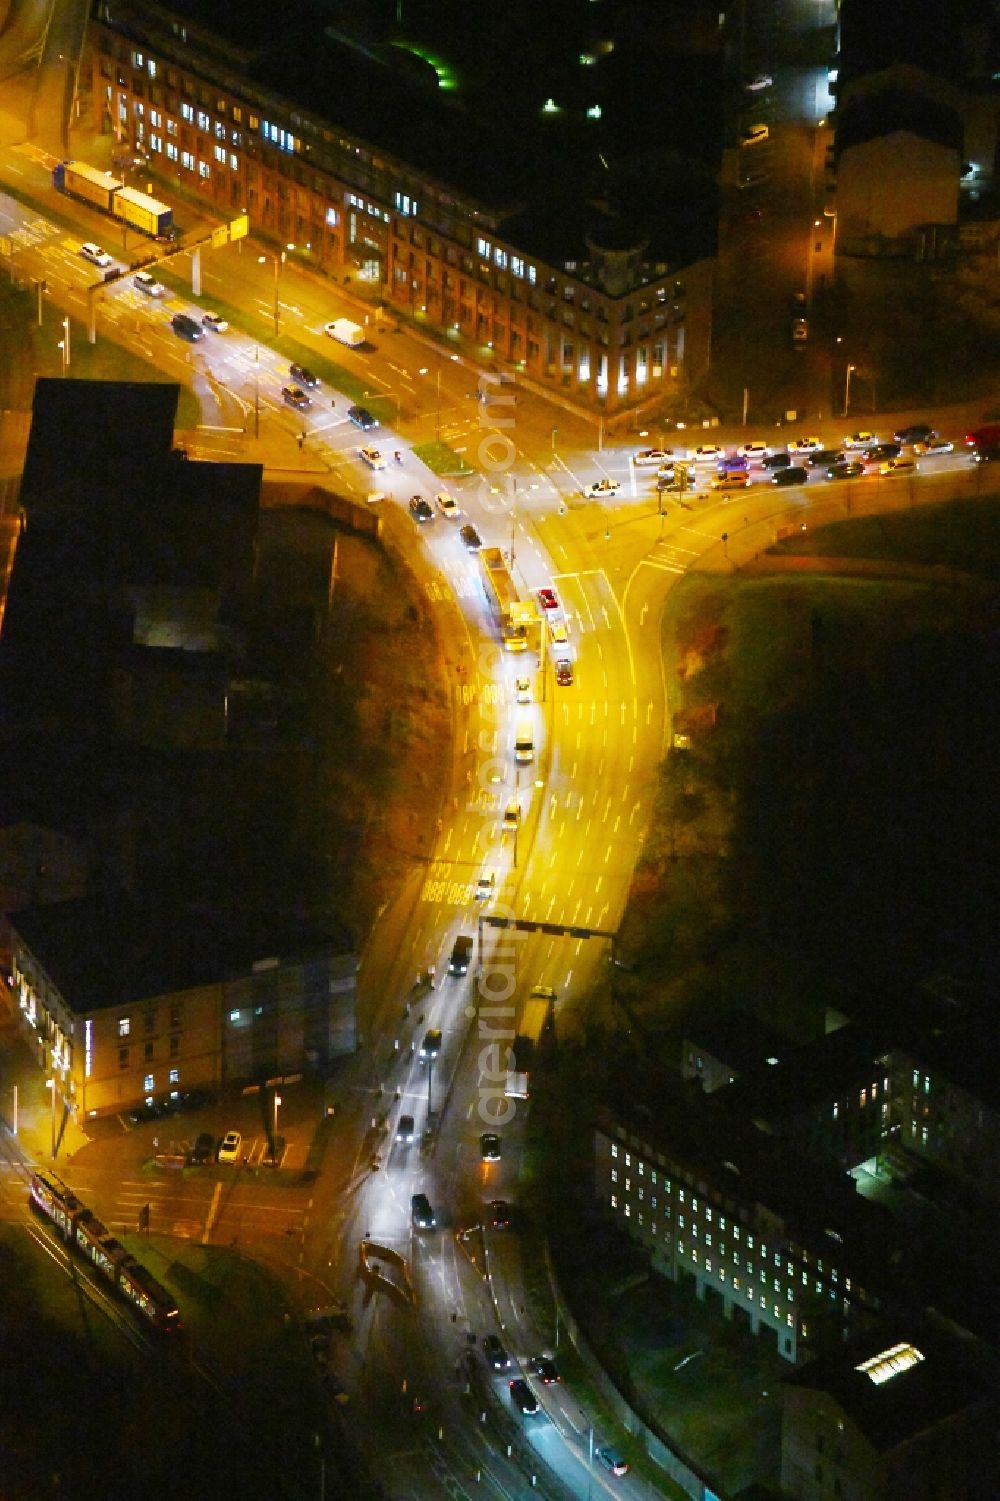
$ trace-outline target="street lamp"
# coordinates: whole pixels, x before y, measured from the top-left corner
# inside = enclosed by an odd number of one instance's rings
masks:
[[[274,277],[273,310],[274,336],[278,338],[280,331],[279,275],[281,266],[285,263],[287,256],[287,251],[283,249],[279,254],[272,255],[262,254],[258,256],[258,263],[264,265],[270,259],[273,264]]]
[[[849,408],[851,379],[852,373],[856,370],[856,366],[849,362],[846,367],[844,407],[844,416],[848,416]]]
[[[56,1106],[56,1078],[52,1076],[46,1080],[46,1086],[51,1092],[51,1157],[54,1162],[57,1156]]]
[[[441,430],[441,370],[439,365],[436,371],[435,379],[436,389],[436,409],[435,428],[436,438],[440,440]],[[418,372],[421,376],[425,376],[429,374],[429,367],[421,367]]]

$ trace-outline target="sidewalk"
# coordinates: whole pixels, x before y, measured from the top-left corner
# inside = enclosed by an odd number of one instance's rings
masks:
[[[13,1006],[13,998],[5,986],[0,986],[0,1130],[24,1161],[41,1166],[50,1165],[57,1171],[88,1143],[89,1139],[70,1111],[62,1109],[61,1097],[57,1097],[55,1113],[44,1070],[35,1061],[32,1048]],[[52,1148],[54,1137],[56,1141],[55,1161]]]

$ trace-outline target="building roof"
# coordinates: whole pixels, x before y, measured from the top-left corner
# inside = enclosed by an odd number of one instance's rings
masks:
[[[854,95],[837,117],[836,152],[838,157],[850,148],[904,133],[935,143],[954,152],[962,158],[964,133],[961,118],[951,107],[916,91],[902,88],[888,88]]]
[[[142,904],[124,893],[112,892],[65,902],[23,908],[9,919],[12,929],[43,968],[69,1010],[77,1016],[189,990],[194,986],[243,979],[265,960],[276,957],[286,963],[350,953],[351,943],[347,933],[334,927],[322,930],[297,925],[277,916],[269,929],[257,915],[253,920],[223,911],[195,912]]]
[[[617,1124],[683,1172],[737,1202],[753,1215],[757,1207],[781,1220],[787,1235],[815,1252],[826,1243],[831,1257],[866,1287],[880,1293],[888,1286],[893,1253],[892,1219],[883,1207],[859,1195],[849,1175],[799,1154],[792,1145],[764,1131],[719,1103],[721,1092],[706,1096],[695,1084],[664,1079],[649,1115],[636,1113],[633,1105],[622,1113],[601,1112],[597,1128],[611,1134]]]
[[[941,5],[938,0],[841,0],[839,11],[840,52],[838,60],[839,79],[843,81],[878,72],[895,64],[909,64],[941,77],[963,79],[968,71],[963,51],[961,24],[963,17],[971,19],[979,0],[950,0],[949,5]]]
[[[782,1056],[794,1048],[787,1037],[760,1019],[753,1012],[725,1013],[707,1005],[687,1024],[685,1043],[697,1051],[703,1051],[739,1075],[766,1064],[769,1058]]]
[[[740,1077],[722,1093],[730,1107],[769,1121],[788,1120],[800,1112],[812,1110],[883,1077],[886,1069],[868,1035],[854,1024],[848,1024],[806,1045],[786,1043],[742,1072]]]
[[[843,1349],[817,1360],[784,1378],[787,1385],[827,1393],[876,1450],[887,1453],[957,1414],[988,1400],[992,1387],[970,1341],[959,1342],[924,1320],[902,1323],[888,1322],[851,1340]]]
[[[981,997],[950,994],[942,997],[923,997],[916,999],[897,1025],[893,1052],[909,1056],[915,1065],[940,1074],[952,1084],[996,1111],[1000,1110],[1000,1077],[996,1065],[996,1021],[995,1002],[992,996]]]

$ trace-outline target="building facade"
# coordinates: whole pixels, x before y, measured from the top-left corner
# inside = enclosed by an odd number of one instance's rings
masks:
[[[89,32],[91,122],[142,154],[159,180],[195,195],[220,219],[247,211],[253,228],[331,277],[367,286],[401,314],[474,347],[480,360],[525,375],[583,406],[610,413],[662,393],[674,393],[703,376],[709,361],[714,259],[674,267],[637,232],[622,239],[620,226],[596,209],[568,258],[555,258],[510,204],[501,209],[487,201],[490,171],[483,169],[483,198],[476,199],[248,78],[251,57],[157,8],[126,4],[99,6]]]
[[[180,916],[168,924],[123,898],[90,898],[26,909],[12,917],[12,985],[25,1029],[34,1043],[38,1065],[55,1078],[64,1101],[81,1119],[119,1112],[150,1098],[162,1101],[179,1092],[265,1078],[284,1072],[316,1070],[354,1051],[356,956],[340,942],[314,942],[263,957],[246,935]]]
[[[880,1307],[880,1297],[857,1271],[861,1258],[841,1215],[828,1209],[819,1167],[811,1171],[816,1213],[811,1223],[788,1207],[787,1189],[807,1189],[807,1184],[778,1182],[782,1168],[777,1158],[772,1166],[774,1193],[765,1192],[767,1175],[739,1160],[739,1147],[754,1146],[752,1127],[740,1132],[732,1120],[725,1125],[733,1151],[715,1154],[706,1141],[717,1132],[706,1116],[701,1117],[708,1136],[685,1140],[690,1124],[674,1133],[657,1128],[656,1139],[606,1115],[595,1129],[595,1195],[622,1230],[648,1252],[651,1268],[674,1281],[690,1278],[699,1297],[717,1296],[726,1317],[744,1319],[755,1334],[770,1330],[780,1354],[793,1364],[803,1358],[813,1333],[832,1325],[840,1331],[863,1325]],[[761,1143],[765,1159],[772,1156],[772,1143]],[[715,1159],[715,1172],[706,1169],[706,1159]],[[787,1164],[802,1176],[803,1163]]]

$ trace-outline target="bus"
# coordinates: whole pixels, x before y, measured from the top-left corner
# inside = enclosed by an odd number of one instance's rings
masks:
[[[485,593],[504,645],[509,652],[520,652],[526,650],[528,643],[528,623],[535,619],[532,607],[520,601],[517,590],[502,551],[496,547],[481,548],[479,556]]]

